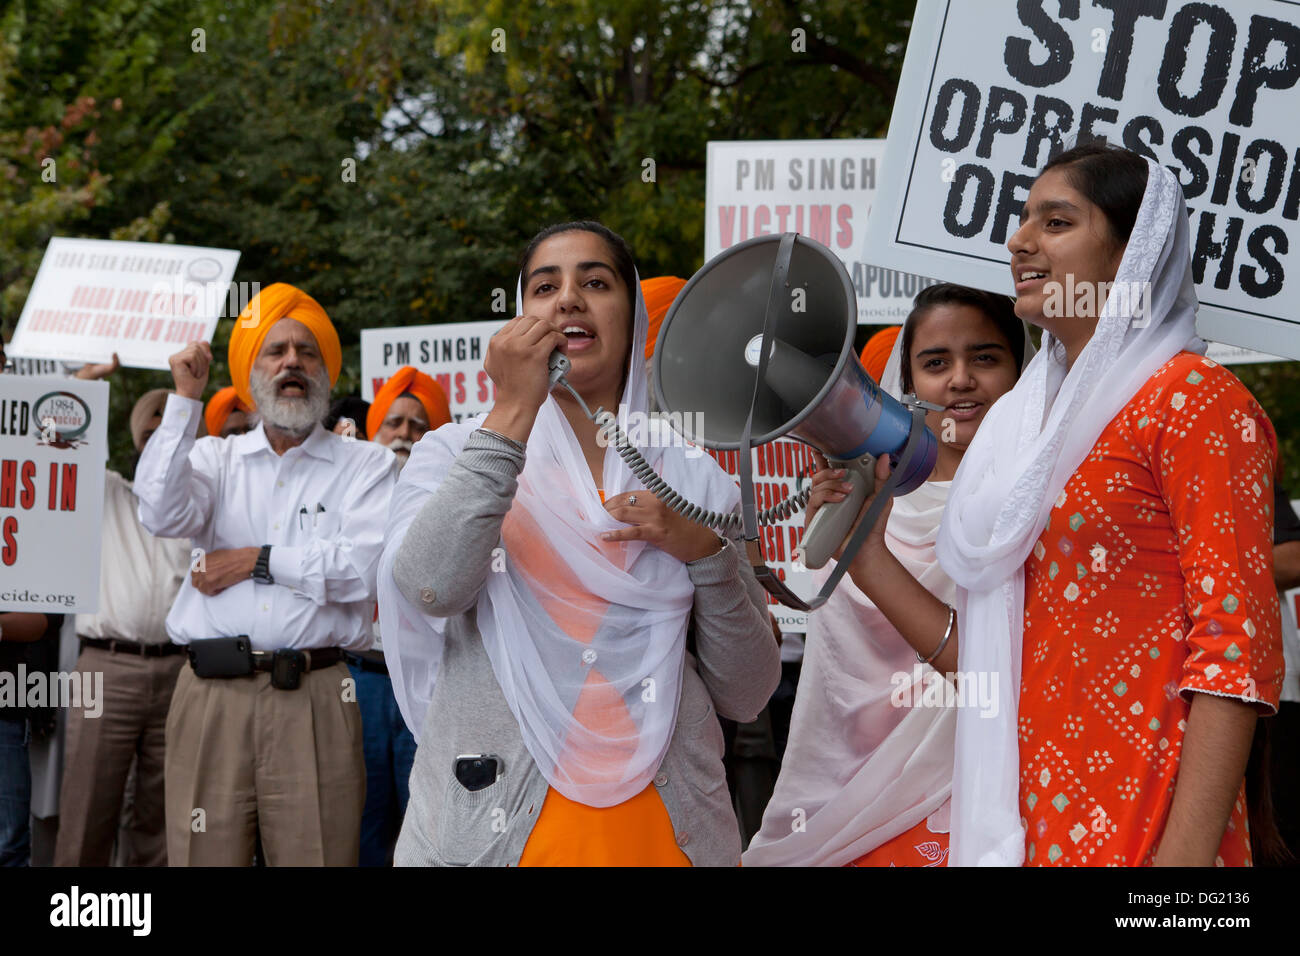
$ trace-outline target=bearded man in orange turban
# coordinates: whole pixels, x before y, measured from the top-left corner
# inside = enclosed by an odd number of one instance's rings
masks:
[[[373,441],[386,446],[398,456],[399,468],[404,466],[415,443],[428,431],[452,421],[447,397],[440,385],[430,376],[410,366],[404,366],[395,373],[376,394],[367,415],[366,431]]]
[[[346,440],[321,426],[342,361],[338,336],[323,307],[303,291],[279,282],[261,291],[239,317],[229,343],[229,365],[235,394],[262,417],[256,429],[230,438],[193,438],[212,353],[206,342],[194,342],[169,359],[177,393],[168,397],[161,422],[143,451],[135,476],[141,522],[154,535],[191,538],[199,554],[165,622],[170,640],[186,646],[191,667],[181,668],[167,721],[165,770],[167,857],[171,865],[249,865],[258,836],[268,865],[356,865],[365,782],[360,718],[343,652],[370,648],[377,570],[396,469],[393,453],[376,444]],[[202,807],[206,827],[192,829],[193,811]]]

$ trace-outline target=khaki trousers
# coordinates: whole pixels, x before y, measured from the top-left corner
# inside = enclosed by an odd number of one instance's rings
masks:
[[[164,816],[164,778],[165,724],[178,672],[185,656],[147,657],[87,647],[82,650],[76,669],[77,675],[102,673],[102,700],[96,703],[102,714],[88,717],[86,705],[68,708],[65,766],[60,794],[59,827],[53,863],[57,866],[109,866],[118,831],[127,779],[133,759],[138,760],[136,786],[129,820],[123,831],[130,849],[124,860],[130,865],[162,866],[167,864]]]
[[[180,673],[167,721],[166,792],[168,862],[174,866],[250,866],[259,832],[266,863],[271,866],[356,866],[358,858],[365,783],[361,720],[347,667],[341,662],[323,670],[305,673],[297,690],[272,688],[267,671],[236,678],[197,678],[188,664]]]

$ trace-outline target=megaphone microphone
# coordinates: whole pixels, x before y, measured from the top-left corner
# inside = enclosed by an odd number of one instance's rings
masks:
[[[609,433],[611,444],[636,477],[669,508],[720,532],[744,531],[752,566],[760,583],[787,606],[809,611],[826,602],[890,497],[915,491],[932,473],[937,454],[937,439],[923,423],[925,408],[936,408],[909,395],[902,404],[883,392],[859,364],[853,345],[856,323],[856,295],[842,263],[821,244],[789,234],[753,238],[733,246],[705,264],[685,286],[664,318],[654,353],[653,377],[658,403],[674,428],[694,422],[704,426],[701,434],[681,432],[685,439],[712,449],[739,451],[743,515],[710,512],[682,498],[657,475],[618,427],[616,415],[600,407],[593,413],[565,377],[570,361],[558,350],[548,358],[551,385],[568,389],[588,417]],[[799,598],[766,566],[757,527],[787,518],[808,503],[810,488],[762,512],[754,500],[751,448],[784,435],[818,449],[834,467],[844,467],[854,488],[844,501],[822,505],[805,533],[801,550],[805,565],[819,569],[843,542],[842,560],[811,603]],[[864,501],[875,490],[874,465],[881,454],[890,454],[895,468],[855,530],[849,533]]]
[[[743,521],[747,541],[758,542],[757,525],[784,517],[806,504],[810,489],[761,514],[754,505],[750,448],[785,435],[816,448],[835,467],[844,467],[853,489],[843,501],[822,506],[805,532],[801,549],[804,565],[821,568],[848,537],[864,501],[875,490],[874,467],[878,455],[890,454],[895,468],[858,530],[845,545],[843,560],[812,605],[793,595],[762,562],[752,562],[764,586],[786,604],[808,610],[823,603],[860,547],[888,497],[912,492],[931,475],[937,455],[937,440],[922,422],[927,405],[909,396],[905,405],[884,393],[859,364],[853,345],[857,326],[856,293],[841,261],[821,244],[791,233],[753,238],[729,248],[705,264],[684,287],[664,319],[654,353],[654,385],[658,403],[672,424],[698,422],[700,432],[682,436],[708,448],[740,451]]]

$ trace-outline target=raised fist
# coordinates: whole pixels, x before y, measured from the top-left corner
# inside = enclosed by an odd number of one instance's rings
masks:
[[[207,384],[212,355],[210,345],[204,341],[195,341],[170,357],[169,362],[176,388],[176,393],[184,397],[199,400]]]

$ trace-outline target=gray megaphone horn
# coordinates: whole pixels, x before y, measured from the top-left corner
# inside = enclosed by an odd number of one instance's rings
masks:
[[[712,449],[741,451],[742,497],[752,502],[752,477],[748,475],[749,448],[785,435],[818,449],[834,467],[844,467],[854,489],[843,502],[821,506],[804,535],[801,550],[804,565],[821,568],[847,538],[864,500],[874,489],[874,465],[879,454],[893,455],[896,467],[888,485],[892,495],[908,494],[927,479],[936,463],[937,443],[933,433],[919,424],[921,415],[883,392],[860,365],[853,343],[857,327],[856,294],[844,266],[830,250],[813,240],[788,234],[756,237],[729,248],[705,264],[682,289],[662,323],[653,357],[653,380],[657,403],[675,426],[698,429],[684,438]],[[746,538],[757,538],[755,529],[746,526]]]

